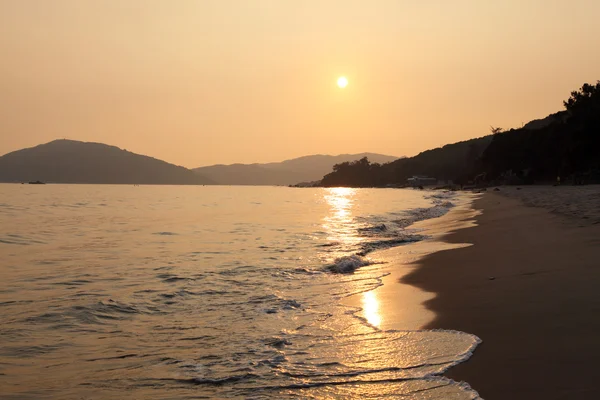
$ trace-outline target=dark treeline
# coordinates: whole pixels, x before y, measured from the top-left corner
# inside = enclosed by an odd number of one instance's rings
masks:
[[[347,162],[335,165],[332,172],[326,175],[321,182],[322,186],[337,186],[370,187],[404,184],[413,175],[424,175],[443,180],[451,180],[460,184],[471,182],[508,183],[530,183],[555,180],[557,176],[587,181],[600,179],[600,80],[596,85],[584,84],[580,90],[572,92],[570,97],[564,104],[566,110],[552,115],[542,120],[533,121],[520,128],[503,132],[497,128],[492,128],[492,135],[453,144],[423,152],[414,157],[401,159],[385,164],[370,163],[366,158],[353,162]]]
[[[442,180],[466,180],[480,158],[483,152],[492,140],[492,135],[448,145],[443,147],[425,151],[413,157],[400,159],[386,164],[371,163],[365,158],[354,162],[337,164],[333,168],[333,172],[325,176],[321,182],[321,186],[336,186],[369,187],[402,184],[406,183],[407,179],[415,175],[426,175]]]
[[[564,102],[566,110],[549,116],[545,125],[537,129],[530,129],[526,126],[520,129],[515,129],[495,134],[492,141],[483,154],[479,166],[487,180],[508,180],[512,179],[526,183],[554,180],[558,177],[580,179],[597,180],[600,167],[600,80],[596,85],[584,84],[580,90],[572,92],[570,98]]]

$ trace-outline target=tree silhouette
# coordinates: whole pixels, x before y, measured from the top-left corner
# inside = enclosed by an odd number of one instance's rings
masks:
[[[583,84],[579,90],[571,92],[571,95],[569,99],[563,102],[564,106],[568,111],[572,111],[592,106],[592,108],[595,103],[597,109],[600,99],[599,100],[600,91],[600,79],[595,86],[587,83]]]
[[[503,130],[502,128],[498,127],[496,127],[490,126],[490,132],[494,135],[501,133]]]
[[[494,134],[492,142],[482,156],[482,168],[489,178],[500,177],[510,171],[525,181],[553,181],[558,176],[572,177],[577,180],[579,176],[586,175],[588,181],[600,179],[600,80],[596,85],[585,84],[578,90],[571,92],[570,98],[563,102],[566,110],[547,117],[550,122],[539,128],[522,128]]]

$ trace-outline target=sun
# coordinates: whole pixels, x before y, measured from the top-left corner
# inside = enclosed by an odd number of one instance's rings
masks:
[[[344,76],[342,76],[338,78],[337,83],[338,87],[342,88],[342,89],[346,87],[348,84],[348,79]]]

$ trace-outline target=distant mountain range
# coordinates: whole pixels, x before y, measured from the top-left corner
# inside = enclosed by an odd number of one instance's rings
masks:
[[[150,157],[133,153],[114,146],[97,143],[68,140],[56,140],[45,144],[12,152],[0,157],[0,182],[19,182],[40,181],[54,183],[124,184],[165,184],[188,185],[214,184],[213,181],[184,167],[178,166]]]
[[[335,156],[327,155],[311,155],[275,163],[255,164],[214,165],[192,169],[196,172],[220,184],[229,185],[287,185],[321,180],[325,174],[330,173],[334,164],[358,160],[364,157],[368,157],[369,161],[375,163],[386,163],[398,159],[398,157],[384,155],[373,153],[361,153],[359,154],[343,154]]]
[[[0,182],[30,182],[106,184],[162,184],[185,185],[219,184],[230,185],[286,185],[319,180],[332,169],[334,164],[357,160],[363,157],[368,157],[370,161],[383,163],[398,159],[394,157],[370,153],[334,156],[324,155],[315,155],[302,157],[277,163],[218,165],[203,167],[192,170],[150,157],[130,152],[117,147],[99,143],[61,139],[33,147],[12,152],[0,157]]]

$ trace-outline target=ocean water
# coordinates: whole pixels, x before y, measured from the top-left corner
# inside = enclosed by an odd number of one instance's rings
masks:
[[[476,391],[440,376],[444,371],[469,357],[479,341],[473,334],[449,331],[385,331],[377,326],[377,303],[367,310],[344,305],[344,299],[358,294],[366,296],[381,283],[387,267],[377,261],[377,250],[426,239],[423,233],[410,228],[413,222],[445,214],[457,200],[452,194],[392,189],[298,189],[279,187],[217,187],[74,185],[0,185],[0,397],[7,399],[99,399],[122,398],[167,399],[227,398],[320,399],[478,399]]]

